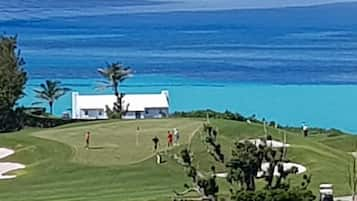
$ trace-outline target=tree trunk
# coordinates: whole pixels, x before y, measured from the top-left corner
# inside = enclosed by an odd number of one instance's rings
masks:
[[[53,112],[53,102],[51,101],[49,103],[50,109],[50,113],[52,116]]]
[[[115,105],[114,103],[114,108],[113,108],[115,112],[119,112],[117,113],[121,112],[122,106],[120,105],[122,105],[121,101],[121,97],[119,93],[119,89],[118,89],[119,87],[117,82],[116,81],[113,85],[115,95],[117,99],[117,103]]]

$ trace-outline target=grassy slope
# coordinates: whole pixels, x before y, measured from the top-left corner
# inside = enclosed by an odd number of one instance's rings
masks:
[[[320,183],[330,183],[334,184],[335,193],[339,195],[350,193],[347,182],[347,164],[351,157],[351,155],[346,150],[346,148],[337,149],[336,146],[343,146],[344,143],[347,143],[353,139],[357,140],[357,136],[351,136],[347,135],[339,138],[345,139],[346,141],[338,140],[339,145],[334,145],[332,140],[323,135],[314,137],[305,138],[294,133],[287,133],[287,143],[293,145],[288,150],[288,157],[291,161],[305,165],[308,169],[308,173],[312,175],[312,181],[311,188],[316,194]],[[213,124],[219,127],[220,131],[220,135],[218,139],[219,143],[225,145],[232,145],[233,141],[239,139],[255,138],[265,135],[261,125],[248,125],[245,123],[222,120],[214,120]],[[199,135],[196,135],[193,141],[193,150],[195,153],[195,162],[201,167],[206,167],[206,171],[208,171],[211,164],[215,163],[218,168],[218,171],[224,171],[224,166],[216,163],[206,151],[205,147],[202,143]],[[282,136],[277,129],[269,128],[269,132],[275,140],[280,140]],[[230,146],[225,146],[223,150],[226,156],[230,156]],[[301,176],[291,176],[291,181],[296,184]],[[334,139],[337,137],[331,137]]]
[[[27,130],[13,134],[5,134],[0,136],[0,143],[1,147],[8,147],[16,150],[16,154],[3,160],[4,161],[13,161],[22,162],[28,166],[25,170],[17,172],[18,177],[14,180],[7,180],[0,181],[0,200],[15,201],[32,201],[36,200],[71,201],[84,200],[89,201],[138,200],[167,200],[171,196],[174,189],[181,189],[186,180],[182,167],[177,166],[175,162],[169,161],[162,165],[156,165],[152,159],[146,160],[138,164],[126,165],[115,165],[111,162],[107,161],[108,166],[102,167],[98,167],[96,163],[92,164],[82,164],[80,159],[74,163],[72,159],[77,157],[74,148],[57,141],[61,141],[65,135],[71,136],[73,128],[77,128],[76,126],[65,128],[59,128],[43,130],[39,131],[35,130]],[[166,135],[167,129],[174,125],[180,124],[179,128],[192,124],[201,125],[200,121],[187,119],[181,120],[160,120],[152,123],[153,127],[160,125],[165,128],[165,132],[159,135]],[[42,136],[44,131],[50,134],[58,134],[58,139],[55,141],[39,138],[33,136]],[[105,152],[105,148],[97,150],[98,157],[93,156],[93,160],[105,162],[100,152]],[[77,127],[79,128],[94,130],[99,124],[88,124]],[[114,122],[119,126],[128,122]],[[105,122],[100,124],[104,128],[108,126]],[[76,143],[69,140],[67,143],[71,144]],[[146,152],[146,146],[143,146],[143,152]],[[131,143],[135,142],[135,138],[129,141]],[[126,150],[136,152],[133,148]],[[77,134],[83,137],[83,132]],[[191,134],[193,130],[185,135]],[[138,123],[145,123],[143,120]],[[148,153],[151,154],[151,148]],[[136,125],[132,128],[136,129]],[[69,128],[69,132],[65,131]],[[117,131],[117,128],[112,131]]]
[[[0,181],[0,200],[15,201],[25,200],[30,201],[38,200],[71,201],[77,201],[81,200],[92,201],[133,200],[169,200],[173,189],[181,189],[187,179],[181,167],[170,160],[162,165],[155,165],[152,159],[130,165],[131,162],[151,154],[151,134],[159,132],[163,145],[167,128],[176,127],[181,128],[186,137],[202,122],[197,120],[187,119],[175,119],[171,120],[142,121],[122,122],[112,121],[97,123],[85,123],[75,124],[53,129],[41,130],[27,130],[13,134],[0,135],[0,146],[16,149],[16,154],[3,160],[21,162],[27,165],[27,168],[18,172],[19,177],[14,180]],[[345,194],[349,192],[346,180],[346,161],[350,158],[347,148],[336,149],[332,139],[336,139],[340,146],[357,138],[353,136],[343,136],[329,138],[322,136],[305,138],[289,133],[287,142],[293,145],[288,152],[288,157],[294,162],[298,162],[306,165],[313,177],[312,189],[316,191],[319,184],[326,182],[335,184],[335,190],[338,195]],[[218,126],[220,131],[219,140],[224,145],[224,154],[228,157],[233,139],[247,137],[260,136],[264,133],[261,125],[248,125],[244,123],[222,120],[214,120],[213,123]],[[202,168],[215,163],[207,153],[204,146],[200,141],[200,135],[193,137],[192,148],[195,154],[195,163]],[[87,130],[92,130],[96,146],[103,146],[103,149],[89,150],[91,162],[84,162],[85,155],[79,153],[83,150],[83,133]],[[138,151],[135,145],[135,138],[122,138],[130,133],[134,132],[139,122],[144,130],[148,129],[147,139],[150,143],[142,145],[142,151]],[[111,154],[106,151],[111,149],[111,143],[121,147],[126,145],[119,142],[127,142],[126,154],[132,155],[135,159],[127,158],[123,161],[102,156]],[[276,129],[268,129],[275,139],[279,139],[281,136]],[[223,171],[224,166],[217,167]],[[228,187],[223,185],[223,190]],[[298,178],[294,176],[293,181]]]

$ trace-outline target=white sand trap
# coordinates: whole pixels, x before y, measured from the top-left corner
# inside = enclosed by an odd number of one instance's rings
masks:
[[[307,169],[303,166],[299,164],[293,163],[283,163],[284,169],[285,171],[291,169],[292,167],[296,167],[298,170],[299,171],[295,174],[300,174],[304,172],[306,172]],[[262,168],[263,171],[258,172],[257,177],[262,177],[264,175],[264,171],[267,171],[269,167],[269,163],[263,163],[261,168]],[[227,177],[228,173],[216,173],[215,175],[216,177],[225,178]],[[281,175],[278,173],[277,166],[274,171],[274,175],[277,176]]]
[[[225,178],[227,177],[228,173],[216,173],[215,175],[216,177]]]
[[[5,174],[8,172],[16,170],[25,168],[25,165],[19,163],[5,162],[0,162],[0,179],[11,179],[16,177],[16,175],[2,175]],[[7,157],[15,153],[13,150],[5,148],[0,148],[0,159],[6,158]]]
[[[279,141],[273,140],[267,140],[266,143],[267,146],[270,147],[275,148],[288,147],[291,145],[289,144],[285,144]],[[251,139],[247,140],[241,140],[240,142],[248,141],[256,145],[256,146],[263,145],[264,145],[264,141],[260,139]]]
[[[300,174],[306,172],[307,168],[302,165],[295,163],[283,163],[284,172],[285,171],[286,171],[292,168],[292,167],[296,167],[297,169],[297,173],[295,174]],[[261,167],[261,168],[263,171],[258,172],[258,175],[256,176],[260,177],[264,175],[264,171],[267,171],[269,167],[269,163],[263,163]],[[278,171],[278,169],[279,168],[275,167],[274,174],[275,176],[279,176],[280,175]]]

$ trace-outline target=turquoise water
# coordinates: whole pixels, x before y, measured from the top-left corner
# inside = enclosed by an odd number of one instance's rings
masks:
[[[36,4],[37,0],[20,1],[20,0],[0,2],[0,31],[11,35],[18,34],[19,46],[26,63],[25,67],[30,79],[27,86],[27,95],[19,104],[28,105],[36,101],[31,90],[46,79],[62,80],[65,85],[81,93],[110,93],[110,91],[96,91],[97,69],[107,62],[121,62],[135,69],[135,77],[125,82],[122,88],[126,93],[142,93],[159,92],[163,89],[169,90],[171,95],[171,111],[178,111],[210,108],[221,111],[228,110],[248,115],[256,114],[260,118],[277,121],[282,124],[300,126],[303,121],[314,127],[337,128],[357,133],[357,125],[355,121],[357,100],[357,20],[357,3],[345,3],[306,7],[240,10],[225,10],[230,6],[234,8],[242,8],[232,0],[224,0],[224,4],[217,0],[211,0],[208,12],[198,9],[200,3],[196,3],[192,13],[192,0],[182,2],[164,1],[129,0],[120,1],[112,0],[106,1],[92,0],[81,2],[49,0]],[[55,104],[55,113],[59,115],[71,108],[69,93]],[[314,0],[314,4],[320,4],[328,0]],[[273,4],[264,2],[258,7]],[[157,12],[144,12],[155,8]],[[301,1],[302,6],[311,1]],[[277,3],[284,0],[271,0]]]
[[[238,111],[245,115],[249,115],[256,114],[258,118],[264,118],[270,121],[274,120],[284,125],[289,125],[300,126],[303,121],[307,122],[311,127],[338,128],[347,131],[357,133],[356,119],[357,85],[284,85],[217,83],[205,83],[201,81],[195,81],[187,82],[187,79],[154,76],[137,76],[123,84],[122,91],[128,93],[140,93],[159,92],[164,89],[170,91],[170,111],[187,111],[195,109],[212,109],[220,111],[228,110],[233,111]],[[64,79],[63,83],[74,90],[87,94],[100,93],[110,93],[110,90],[104,91],[100,91],[96,90],[96,79]],[[70,108],[71,102],[69,93],[54,104],[56,114],[60,114]],[[29,82],[27,90],[27,97],[21,101],[21,104],[29,105],[36,100],[33,98],[32,88],[45,80],[35,79]],[[149,85],[149,81],[156,84]]]

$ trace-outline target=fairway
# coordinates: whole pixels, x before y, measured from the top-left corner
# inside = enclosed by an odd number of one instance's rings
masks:
[[[173,195],[173,190],[182,191],[184,184],[190,182],[182,166],[177,163],[171,156],[178,153],[190,142],[191,150],[194,154],[194,163],[204,175],[208,175],[213,164],[219,172],[227,171],[225,165],[218,163],[208,154],[201,130],[203,119],[175,118],[170,119],[127,121],[112,120],[104,121],[77,123],[49,129],[28,129],[18,132],[0,135],[0,146],[15,150],[15,154],[1,160],[3,162],[18,162],[24,164],[27,168],[10,173],[17,175],[16,179],[0,181],[0,200],[13,201],[36,201],[114,201],[118,200],[133,201],[170,201]],[[287,142],[291,145],[288,149],[288,158],[293,162],[304,165],[307,169],[307,173],[312,175],[312,182],[309,188],[317,195],[320,183],[333,183],[336,196],[351,193],[347,183],[346,172],[348,163],[351,158],[350,152],[353,148],[353,142],[357,140],[357,136],[347,135],[317,135],[305,138],[297,133],[287,132]],[[248,124],[244,122],[211,119],[211,123],[219,128],[218,141],[221,145],[227,161],[230,157],[234,140],[264,136],[263,126],[259,124]],[[181,145],[173,149],[166,149],[166,139],[167,129],[179,128],[181,135]],[[158,165],[154,161],[151,138],[156,135],[160,138],[161,150],[169,154],[164,154],[166,163]],[[86,150],[84,146],[84,133],[89,130],[92,134],[92,149]],[[229,196],[229,187],[223,178],[219,178],[221,196]],[[281,140],[281,134],[279,130],[269,127],[268,131],[275,140]],[[288,177],[292,184],[299,184],[302,175]],[[140,139],[138,147],[136,143],[136,127],[140,126]]]
[[[89,165],[101,166],[116,165],[124,165],[136,163],[148,159],[153,156],[153,145],[152,138],[156,136],[160,139],[160,143],[159,150],[167,150],[167,131],[176,128],[180,130],[180,140],[181,144],[187,144],[189,139],[202,125],[202,121],[187,119],[163,119],[161,120],[150,120],[128,121],[102,122],[104,123],[76,127],[51,129],[41,132],[35,134],[35,136],[60,142],[69,145],[74,151],[73,161]],[[91,144],[89,149],[85,148],[84,134],[88,131],[91,131]],[[139,126],[139,131],[136,130]]]

